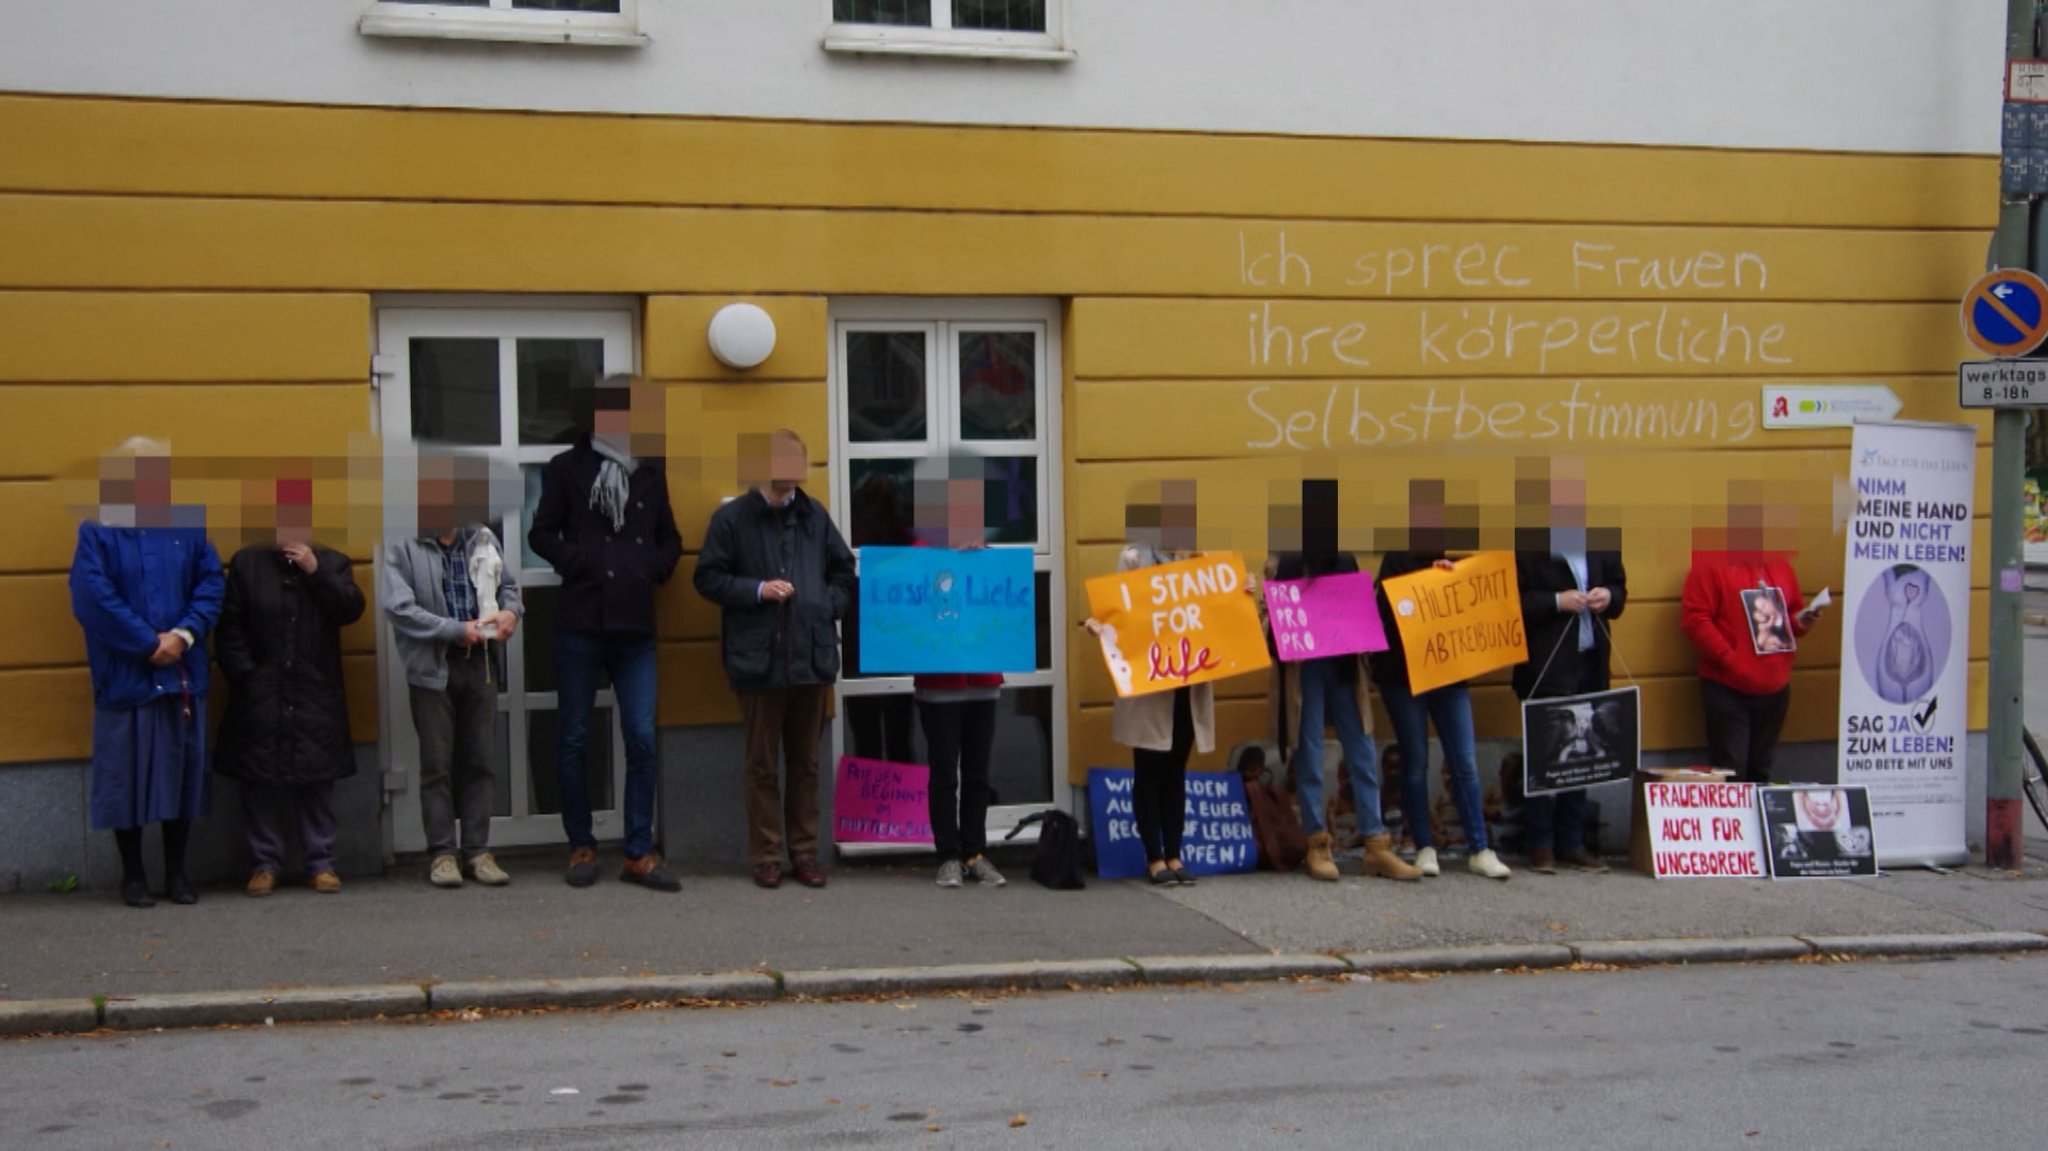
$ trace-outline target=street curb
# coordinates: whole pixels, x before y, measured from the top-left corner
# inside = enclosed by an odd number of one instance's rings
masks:
[[[777,998],[778,990],[774,976],[765,972],[739,972],[722,974],[685,976],[595,977],[548,980],[456,981],[427,986],[429,1010],[519,1010],[549,1007],[605,1007],[630,1002],[701,1001],[756,1002]]]
[[[1574,943],[1500,944],[1351,953],[1156,957],[783,972],[751,971],[674,976],[449,982],[424,986],[403,984],[231,992],[172,993],[105,999],[0,1000],[0,1036],[117,1030],[375,1019],[423,1014],[430,1011],[616,1007],[624,1004],[676,1001],[742,1003],[957,992],[1124,987],[1150,985],[1268,981],[1401,971],[1450,973],[1522,968],[1560,968],[1579,963],[1618,967],[1783,960],[1825,955],[1868,957],[2017,953],[2048,950],[2048,933],[1990,932],[1965,934],[1830,936],[1591,941]]]
[[[428,1010],[428,995],[421,986],[402,984],[247,992],[243,991],[157,994],[106,1000],[100,1019],[103,1026],[119,1030],[363,1019],[419,1014]]]
[[[1135,957],[1128,960],[1143,981],[1149,983],[1183,983],[1279,980],[1301,977],[1327,977],[1349,973],[1353,966],[1341,958],[1319,954],[1277,955],[1179,956]]]
[[[1135,983],[1140,973],[1129,961],[1107,960],[1040,961],[923,967],[795,971],[782,973],[781,984],[783,997],[830,998],[962,991],[990,991],[1014,989],[1052,990],[1073,987],[1109,987]]]
[[[1809,936],[1801,938],[1823,954],[1862,956],[1891,956],[1989,953],[2048,949],[2048,937],[2028,932],[1987,932],[1967,934],[1849,936]]]
[[[1559,944],[1490,944],[1465,947],[1429,948],[1375,952],[1346,953],[1342,958],[1359,972],[1418,971],[1458,972],[1522,968],[1549,968],[1569,965],[1576,959],[1570,946]]]
[[[1814,955],[1815,949],[1811,942],[1795,937],[1756,937],[1724,939],[1675,939],[1598,941],[1571,944],[1571,949],[1581,963],[1623,966],[1736,962],[1797,959]]]
[[[98,1003],[90,999],[45,999],[41,1000],[0,1001],[0,1036],[41,1033],[64,1033],[91,1031],[100,1027]]]

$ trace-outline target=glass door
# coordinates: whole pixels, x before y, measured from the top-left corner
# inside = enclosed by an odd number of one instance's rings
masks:
[[[497,786],[492,841],[498,847],[562,842],[556,766],[556,691],[553,646],[560,579],[548,563],[529,553],[525,539],[546,462],[574,441],[577,432],[576,393],[608,373],[634,370],[634,315],[622,307],[497,308],[405,306],[379,310],[378,322],[379,427],[386,444],[429,443],[470,448],[519,471],[524,481],[524,506],[493,526],[503,544],[506,565],[517,571],[527,611],[522,625],[505,649],[505,674],[499,688],[495,754]],[[385,623],[380,634],[382,742],[398,852],[425,850],[419,812],[417,745],[402,668]],[[607,681],[599,691],[586,755],[595,833],[604,840],[624,834],[618,798],[623,792],[624,750],[613,690]],[[412,493],[392,491],[387,500],[410,500]]]
[[[984,525],[989,546],[1030,550],[1036,579],[1037,665],[1033,672],[1006,674],[998,714],[988,824],[992,840],[1009,831],[1019,817],[1049,805],[1067,808],[1065,684],[1054,670],[1062,665],[1064,637],[1051,621],[1064,617],[1060,546],[1056,312],[1050,304],[1028,301],[860,301],[834,304],[832,483],[851,546],[886,542],[914,520],[912,505],[917,481],[970,473],[983,481]],[[926,752],[915,714],[910,676],[860,676],[857,629],[849,628],[842,641],[846,659],[834,732],[839,753],[923,763]]]

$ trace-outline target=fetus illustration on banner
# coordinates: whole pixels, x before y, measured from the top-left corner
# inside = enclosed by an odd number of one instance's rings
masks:
[[[1125,698],[1209,682],[1267,668],[1270,662],[1242,560],[1238,553],[1224,552],[1093,578],[1086,583],[1094,629],[1101,640],[1106,665],[1120,697]]]

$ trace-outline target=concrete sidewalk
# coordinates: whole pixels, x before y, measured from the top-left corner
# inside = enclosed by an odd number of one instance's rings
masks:
[[[1191,889],[1096,881],[1085,892],[1053,893],[1030,883],[1019,860],[1007,889],[939,891],[924,866],[841,865],[827,890],[758,890],[737,874],[690,875],[681,896],[662,896],[608,879],[587,892],[565,887],[552,860],[513,861],[514,886],[437,891],[411,875],[353,883],[338,897],[290,887],[263,901],[213,888],[198,906],[129,910],[103,894],[17,895],[0,900],[0,1000],[120,1000],[174,993],[352,987],[412,988],[440,983],[483,1002],[478,985],[519,985],[525,1003],[551,1001],[537,981],[585,980],[559,1002],[600,1003],[610,988],[714,972],[754,972],[751,982],[674,985],[674,998],[756,998],[857,987],[921,989],[1009,982],[1052,985],[1143,976],[1156,979],[1369,969],[1391,954],[1436,948],[1439,969],[1604,960],[1624,953],[1659,962],[1656,948],[1613,950],[1613,941],[1717,941],[1670,958],[1769,958],[1811,953],[1823,936],[1937,941],[1868,948],[1894,952],[2048,933],[2048,863],[2033,859],[2022,875],[1976,869],[1829,882],[1700,881],[1659,883],[1622,869],[1606,875],[1524,873],[1498,884],[1451,869],[1440,879],[1411,884],[1349,878],[1336,885],[1272,874],[1212,878]],[[831,975],[854,969],[867,974],[850,984]]]

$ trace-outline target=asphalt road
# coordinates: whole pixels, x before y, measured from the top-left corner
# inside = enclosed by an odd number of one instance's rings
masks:
[[[1315,982],[1228,988],[815,1004],[35,1040],[0,1044],[0,1146],[19,1148],[571,1149],[880,1147],[971,1148],[1511,1147],[1520,1149],[1845,1148],[2036,1145],[2043,1123],[2041,1069],[2048,1064],[2048,957],[1451,976],[1415,982]]]

